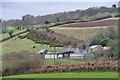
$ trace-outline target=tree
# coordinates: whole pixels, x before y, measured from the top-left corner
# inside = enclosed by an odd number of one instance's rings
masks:
[[[13,27],[7,27],[7,32],[11,38],[12,36],[13,38],[13,32],[15,28]]]
[[[63,12],[52,14],[42,16],[38,16],[34,17],[33,15],[27,14],[22,17],[22,20],[18,19],[13,20],[15,19],[7,20],[6,22],[7,26],[17,25],[17,26],[19,25],[20,26],[24,25],[22,26],[27,26],[35,24],[44,24],[46,21],[47,20],[52,23],[58,22],[62,22],[66,21],[65,22],[69,21],[74,20],[84,19],[85,20],[90,17],[97,15],[99,13],[103,13],[107,12],[111,14],[111,13],[119,11],[118,10],[116,7],[116,5],[113,5],[114,8],[110,7],[109,8],[107,7],[101,6],[103,7],[92,7],[85,10],[79,10],[79,9],[75,11]],[[98,16],[99,18],[99,15]]]
[[[112,59],[117,60],[118,59],[120,54],[119,53],[119,49],[118,40],[111,40],[108,45],[108,46],[112,46],[111,47],[108,54],[107,53],[107,57]]]
[[[2,33],[2,20],[0,18],[0,33]]]
[[[29,14],[27,14],[22,17],[23,23],[23,24],[28,26],[29,25],[35,24],[34,23],[34,16]]]
[[[8,33],[10,36],[11,37],[13,37],[13,30],[10,30]]]
[[[2,20],[0,17],[0,22],[1,24]]]
[[[5,20],[1,23],[2,25],[2,33],[6,33],[7,31],[6,24]]]
[[[101,58],[102,56],[109,59],[117,60],[119,55],[119,53],[118,49],[119,51],[118,46],[118,26],[113,26],[111,27],[110,27],[106,29],[102,32],[98,33],[99,34],[94,37],[93,38],[90,43],[90,47],[92,45],[98,45],[107,46],[111,48],[106,51],[107,50],[100,50],[93,53],[97,53],[94,55],[97,59],[98,57]]]
[[[60,18],[58,16],[56,19],[57,22],[60,22]]]
[[[49,25],[49,21],[48,21],[43,22],[47,25],[48,23]]]
[[[115,8],[116,8],[116,4],[113,4],[112,7]]]

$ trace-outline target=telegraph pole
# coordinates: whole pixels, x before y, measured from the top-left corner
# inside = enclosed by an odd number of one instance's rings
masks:
[[[54,65],[55,63],[55,57],[56,51],[56,47],[54,47]]]

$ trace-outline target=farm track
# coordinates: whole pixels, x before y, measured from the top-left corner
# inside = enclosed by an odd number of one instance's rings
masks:
[[[104,28],[108,28],[110,26],[97,26],[95,27],[53,27],[50,29],[62,29],[60,30],[65,29],[71,29],[75,30],[78,29],[76,30],[80,29],[78,30],[85,29],[99,29]]]

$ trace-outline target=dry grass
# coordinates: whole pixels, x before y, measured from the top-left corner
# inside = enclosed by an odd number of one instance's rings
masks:
[[[63,28],[59,27],[54,27],[56,28],[50,28],[53,30],[58,33],[59,33],[69,36],[73,37],[79,40],[83,40],[86,41],[96,34],[97,32],[101,31],[105,28],[107,27],[101,27],[97,28],[99,27],[95,28],[67,28],[61,27]]]

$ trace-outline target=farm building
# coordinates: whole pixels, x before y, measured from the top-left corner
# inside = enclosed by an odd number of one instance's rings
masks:
[[[40,51],[36,53],[38,54],[45,54],[49,51],[46,49],[42,50],[40,50]]]
[[[48,50],[46,49],[42,50],[41,50],[35,54],[39,54],[44,60],[45,58],[45,54],[47,54]]]
[[[75,53],[72,51],[66,51],[62,52],[54,52],[56,53],[52,52],[47,54],[45,54],[45,59],[50,58],[70,58],[70,54]]]
[[[70,58],[81,59],[85,58],[84,57],[84,54],[82,53],[73,53],[75,54],[70,54]]]
[[[83,59],[86,54],[92,54],[87,52],[88,51],[81,51],[77,48],[64,48],[64,49],[60,51],[53,53],[55,52],[49,52],[46,54],[45,55],[45,59],[52,58],[72,58],[79,59]]]
[[[104,47],[101,45],[93,45],[89,47],[89,51],[91,52],[99,50],[109,50],[111,48],[109,47]]]

